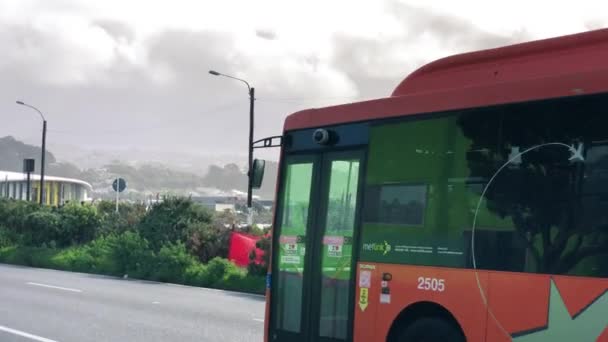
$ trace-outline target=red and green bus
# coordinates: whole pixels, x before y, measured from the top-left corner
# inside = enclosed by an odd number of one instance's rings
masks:
[[[265,338],[268,342],[350,341],[361,342],[398,341],[608,341],[608,29],[451,56],[424,66],[404,79],[388,98],[300,111],[285,119],[267,291]]]

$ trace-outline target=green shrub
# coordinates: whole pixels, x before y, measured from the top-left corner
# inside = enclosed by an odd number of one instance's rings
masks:
[[[56,238],[59,246],[67,246],[77,244],[82,244],[93,240],[95,237],[101,223],[101,219],[96,210],[95,207],[87,205],[70,204],[63,207],[58,211],[61,219],[61,230]]]
[[[54,256],[58,253],[58,250],[49,248],[32,248],[30,251],[30,258],[31,266],[41,268],[57,268],[53,261]]]
[[[0,200],[0,225],[13,234],[19,244],[29,246],[55,246],[64,247],[72,245],[85,243],[93,239],[101,223],[100,218],[94,207],[75,204],[71,204],[61,208],[42,207],[29,202],[8,200]]]
[[[144,278],[148,276],[153,268],[154,254],[149,248],[147,242],[136,233],[132,232],[126,232],[122,234],[113,234],[106,236],[102,236],[85,245],[64,249],[55,257],[54,262],[59,268],[83,272],[87,272],[119,276],[127,275],[137,278]]]
[[[182,198],[174,197],[172,198],[166,198],[164,201],[154,205],[150,211],[145,215],[138,226],[138,230],[143,237],[148,240],[153,250],[158,251],[167,243],[173,243],[178,241],[186,244],[193,233],[203,231],[211,226],[213,216],[211,212],[202,206],[195,203],[189,198]]]
[[[8,263],[11,264],[45,268],[55,268],[52,261],[53,257],[58,251],[49,248],[31,247],[22,247],[12,246],[8,247],[0,248],[0,262]]]
[[[50,268],[71,271],[115,275],[121,275],[119,270],[129,269],[133,270],[129,275],[137,278],[163,281],[253,293],[263,294],[265,289],[265,277],[249,275],[245,270],[237,267],[228,260],[220,258],[214,258],[207,265],[197,262],[192,256],[187,253],[183,244],[179,243],[163,246],[156,257],[150,250],[145,250],[131,254],[138,258],[145,257],[139,260],[145,264],[132,263],[126,266],[119,263],[117,259],[116,244],[126,240],[135,241],[141,239],[133,235],[98,238],[93,242],[83,246],[71,247],[62,250],[38,247],[8,247],[0,248],[0,262],[37,267]],[[145,243],[137,243],[141,247],[145,247]]]
[[[196,263],[189,265],[186,269],[184,273],[184,284],[195,286],[209,286],[207,281],[208,277],[208,270],[207,266],[201,263],[197,262]]]
[[[153,279],[166,282],[184,283],[186,271],[189,267],[196,264],[197,262],[187,251],[183,243],[179,242],[174,244],[170,243],[163,246],[158,253],[155,262],[156,266]]]
[[[105,238],[112,259],[117,266],[117,271],[118,275],[128,274],[130,276],[138,278],[146,278],[152,272],[155,267],[153,263],[155,255],[151,249],[147,240],[145,239],[136,232],[127,231],[117,235],[111,235]]]
[[[221,287],[223,280],[233,274],[237,274],[243,272],[243,271],[227,259],[216,257],[211,260],[207,265],[208,286],[217,287]]]
[[[60,217],[56,212],[52,212],[41,208],[40,210],[29,213],[25,218],[23,227],[22,227],[20,232],[17,232],[21,234],[20,243],[26,246],[41,246],[44,244],[48,244],[58,239],[60,235],[61,223]]]
[[[14,256],[23,248],[19,248],[16,246],[7,246],[9,247],[4,247],[0,248],[0,262],[7,263],[11,264],[26,265],[25,261],[19,259]]]
[[[130,230],[135,230],[143,217],[146,213],[146,207],[142,204],[120,203],[118,213],[116,213],[116,207],[114,202],[105,200],[99,202],[97,205],[97,211],[101,218],[102,222],[99,232],[101,234],[117,233],[118,234]]]
[[[78,272],[95,273],[97,260],[91,255],[89,246],[82,246],[78,247],[72,247],[62,250],[53,257],[52,262],[56,267],[56,268]]]
[[[248,275],[238,276],[234,275],[228,277],[223,284],[223,288],[229,290],[245,292],[257,294],[265,294],[265,286],[266,282],[265,277],[259,276]]]
[[[18,236],[12,231],[5,227],[1,225],[0,226],[0,248],[5,247],[12,246],[17,243],[18,239]]]
[[[188,235],[187,246],[190,253],[196,256],[200,262],[206,263],[215,257],[228,258],[230,235],[231,237],[231,230],[223,226],[216,223],[212,224],[202,223],[197,223],[190,226],[188,230]]]
[[[234,289],[236,284],[238,284],[247,276],[247,272],[244,270],[236,268],[227,268],[225,273],[221,279],[222,280],[215,285],[224,289]]]
[[[249,275],[246,270],[239,268],[229,261],[221,258],[214,258],[206,265],[199,263],[191,265],[187,268],[184,274],[184,283],[189,285],[218,288],[227,290],[240,291],[252,293],[263,294],[265,290],[265,277]]]
[[[25,217],[29,214],[42,208],[33,202],[18,201],[7,199],[0,199],[0,224],[13,231],[20,232],[25,227]]]
[[[95,206],[72,204],[59,208],[41,207],[34,203],[0,199],[0,262],[38,267],[121,276],[127,274],[131,277],[259,293],[264,292],[264,277],[255,275],[265,273],[265,266],[257,270],[251,269],[249,273],[226,260],[231,229],[234,218],[227,213],[215,217],[208,210],[186,198],[170,198],[154,206],[147,214],[141,205],[121,205],[117,215],[113,203],[103,202]]]

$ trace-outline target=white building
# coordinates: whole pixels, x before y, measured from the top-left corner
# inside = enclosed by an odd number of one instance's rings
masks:
[[[92,186],[88,183],[82,180],[59,177],[49,176],[45,176],[45,204],[55,206],[62,205],[68,202],[77,202],[90,201],[90,194],[92,190]],[[3,171],[0,171],[0,198],[9,198],[21,200],[27,200],[27,175],[23,173]],[[31,183],[30,200],[32,201],[39,202],[40,190],[40,174],[31,174],[30,185]]]

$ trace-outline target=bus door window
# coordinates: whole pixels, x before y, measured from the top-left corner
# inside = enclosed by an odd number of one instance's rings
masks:
[[[324,233],[322,238],[321,263],[321,280],[319,330],[319,336],[341,339],[346,339],[348,326],[350,289],[353,238],[359,179],[359,159],[353,160],[333,160],[330,167],[329,182],[329,190]]]
[[[276,328],[278,329],[297,333],[301,331],[303,282],[303,276],[305,256],[305,248],[313,171],[313,162],[295,163],[287,165],[285,182],[282,197],[283,209],[281,214],[278,250],[278,275],[276,297]]]

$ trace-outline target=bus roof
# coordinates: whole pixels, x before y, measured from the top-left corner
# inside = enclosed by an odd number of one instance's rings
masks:
[[[390,97],[355,103],[299,111],[287,117],[284,127],[286,131],[368,120],[511,103],[586,94],[608,92],[608,28],[588,32],[451,56],[430,63],[413,72],[399,84]]]

